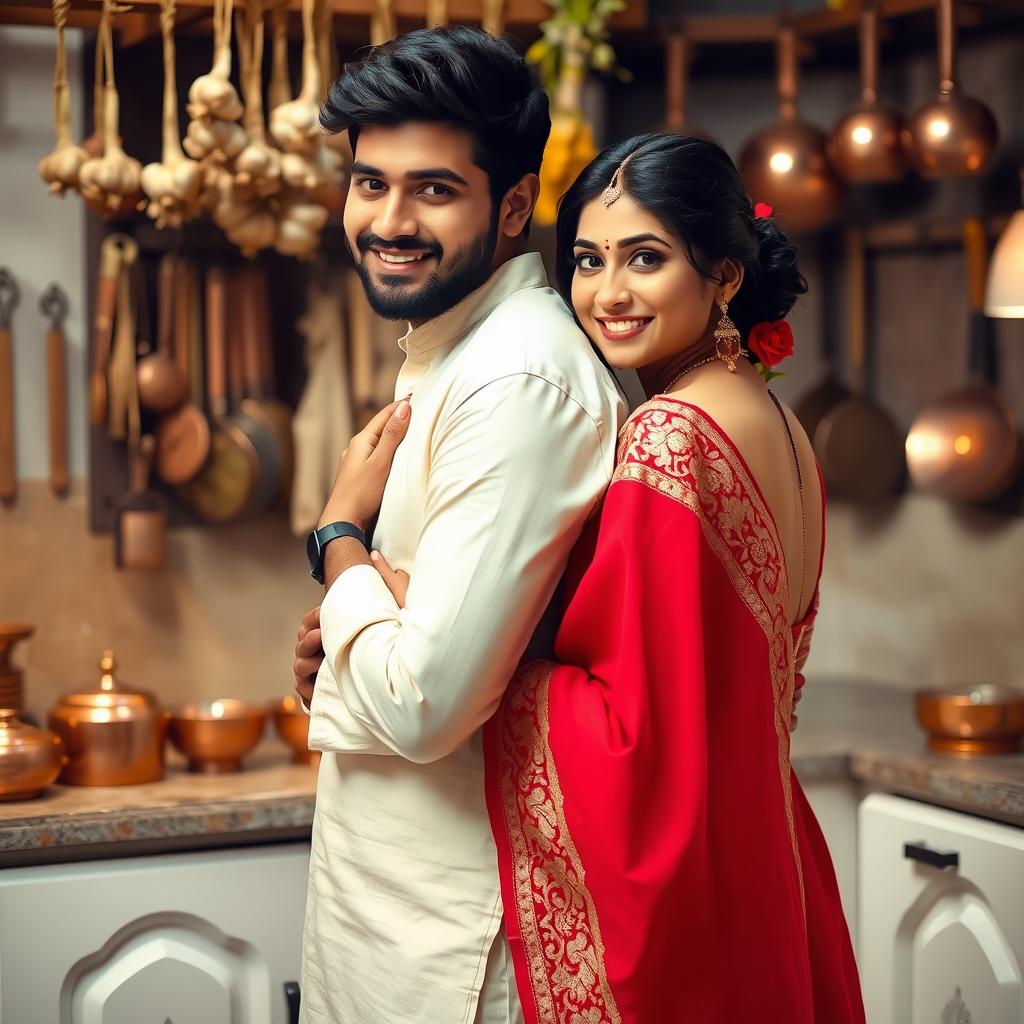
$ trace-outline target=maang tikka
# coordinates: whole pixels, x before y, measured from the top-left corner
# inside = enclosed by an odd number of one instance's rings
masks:
[[[608,208],[616,202],[623,194],[623,190],[620,183],[623,170],[636,154],[639,150],[636,150],[630,154],[619,164],[614,173],[611,180],[602,193],[600,198],[605,208]]]

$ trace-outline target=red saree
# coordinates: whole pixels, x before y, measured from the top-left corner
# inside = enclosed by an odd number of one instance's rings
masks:
[[[771,514],[740,455],[714,423],[692,405],[659,397],[640,409],[622,431],[615,474],[600,516],[576,547],[567,579],[568,602],[554,651],[559,663],[535,662],[521,669],[484,734],[487,801],[497,845],[507,932],[527,1024],[671,1024],[675,1022],[838,1024],[864,1021],[858,976],[827,847],[790,766],[789,724],[795,676],[806,657],[814,612],[795,629],[789,626],[787,583],[781,546]]]

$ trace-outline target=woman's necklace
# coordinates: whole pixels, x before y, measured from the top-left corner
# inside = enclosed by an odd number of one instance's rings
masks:
[[[669,381],[667,385],[660,389],[658,393],[665,394],[671,391],[672,387],[686,375],[692,371],[717,359],[718,355],[714,353],[703,359],[697,361],[684,368],[680,373]]]

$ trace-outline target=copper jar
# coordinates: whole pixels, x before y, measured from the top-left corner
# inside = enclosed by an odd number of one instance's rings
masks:
[[[65,761],[60,738],[48,730],[39,729],[20,721],[15,710],[11,708],[0,708],[0,801],[11,801],[32,798],[55,781]]]
[[[50,712],[49,726],[62,738],[68,761],[59,781],[75,785],[108,786],[145,783],[160,780],[164,773],[166,734],[170,712],[160,708],[153,694],[125,686],[115,679],[116,662],[112,652],[106,650],[100,662],[101,678],[98,688],[66,694]]]
[[[11,653],[19,642],[32,636],[35,630],[33,626],[9,623],[0,623],[0,707],[21,711],[24,705],[24,688],[23,671],[10,664]]]

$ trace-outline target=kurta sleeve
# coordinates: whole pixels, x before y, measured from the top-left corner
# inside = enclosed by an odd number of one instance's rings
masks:
[[[572,545],[608,483],[613,461],[600,424],[558,386],[539,376],[519,372],[483,386],[445,417],[437,429],[431,452],[425,523],[418,541],[405,608],[400,609],[376,571],[363,565],[348,570],[331,586],[320,609],[325,658],[312,700],[309,744],[312,749],[390,751],[416,762],[429,762],[451,753],[492,715],[562,574]]]

